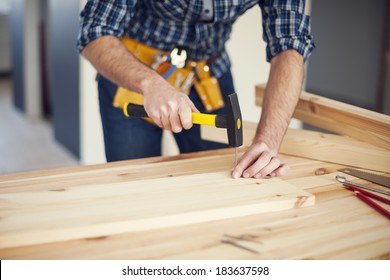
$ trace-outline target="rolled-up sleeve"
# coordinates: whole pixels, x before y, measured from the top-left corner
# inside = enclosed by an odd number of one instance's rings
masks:
[[[259,3],[262,11],[263,31],[263,38],[267,45],[266,49],[267,59],[268,63],[277,54],[282,51],[290,49],[294,49],[300,53],[306,61],[315,47],[313,37],[310,32],[310,17],[304,13],[305,9],[305,1],[293,0],[264,0]]]
[[[137,1],[135,0],[104,0],[97,1],[93,0],[89,0],[80,14],[80,24],[77,42],[77,48],[79,52],[90,42],[100,37],[107,35],[111,35],[119,37],[123,35],[125,26],[129,22],[132,12]]]

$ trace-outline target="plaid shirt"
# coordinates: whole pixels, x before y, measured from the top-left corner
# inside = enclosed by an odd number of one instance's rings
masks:
[[[305,1],[293,0],[214,0],[214,16],[211,22],[200,22],[202,11],[202,0],[119,0],[115,1],[105,0],[98,1],[89,0],[80,15],[80,30],[77,47],[80,52],[88,43],[97,38],[105,35],[126,36],[153,47],[168,51],[176,47],[181,47],[187,50],[189,58],[193,60],[209,59],[214,57],[211,67],[214,74],[218,79],[230,66],[230,61],[225,49],[225,43],[229,39],[233,24],[237,18],[250,8],[257,4],[262,10],[263,38],[267,44],[266,50],[267,56],[267,61],[280,52],[289,49],[295,49],[307,59],[314,48],[314,44],[310,31],[310,17],[304,14]]]

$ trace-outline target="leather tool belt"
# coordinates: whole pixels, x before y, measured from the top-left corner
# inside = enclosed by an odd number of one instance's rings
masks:
[[[210,112],[218,109],[224,107],[224,103],[220,88],[217,79],[211,75],[207,60],[194,61],[190,60],[186,60],[186,57],[181,56],[179,63],[173,61],[177,54],[183,55],[182,50],[175,49],[171,52],[162,51],[145,45],[127,37],[120,38],[130,52],[141,61],[155,70],[159,73],[173,86],[178,90],[188,95],[192,86],[194,86],[207,112]],[[142,94],[119,87],[113,101],[113,106],[121,108],[128,103],[132,103],[142,105],[144,104],[144,99]]]

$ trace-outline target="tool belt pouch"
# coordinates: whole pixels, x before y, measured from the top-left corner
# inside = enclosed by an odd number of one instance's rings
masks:
[[[197,92],[206,110],[209,112],[219,109],[223,107],[224,107],[224,103],[220,88],[219,87],[218,80],[214,77],[209,77],[203,79],[199,81],[194,81],[194,85]]]
[[[168,82],[177,89],[188,95],[193,84],[206,110],[210,112],[224,107],[223,97],[217,79],[211,76],[210,72],[206,72],[203,70],[206,63],[206,59],[201,61],[187,61],[185,68],[177,68],[167,79]],[[130,38],[124,37],[123,36],[122,41],[128,49],[135,56],[142,62],[150,66],[154,65],[156,55],[169,55],[169,52],[163,52],[140,43]],[[113,100],[113,106],[120,108],[123,108],[126,104],[131,103],[140,105],[144,105],[144,98],[142,94],[120,87],[119,86]],[[164,62],[157,66],[155,70],[162,75],[167,72],[171,65],[169,62]]]

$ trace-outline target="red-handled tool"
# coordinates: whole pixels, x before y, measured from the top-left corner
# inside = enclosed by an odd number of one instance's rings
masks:
[[[380,196],[372,193],[347,184],[343,184],[346,188],[347,189],[354,192],[356,196],[357,197],[364,202],[389,219],[390,219],[390,211],[389,211],[373,201],[373,200],[368,197],[370,197],[374,199],[390,205],[390,200]]]

